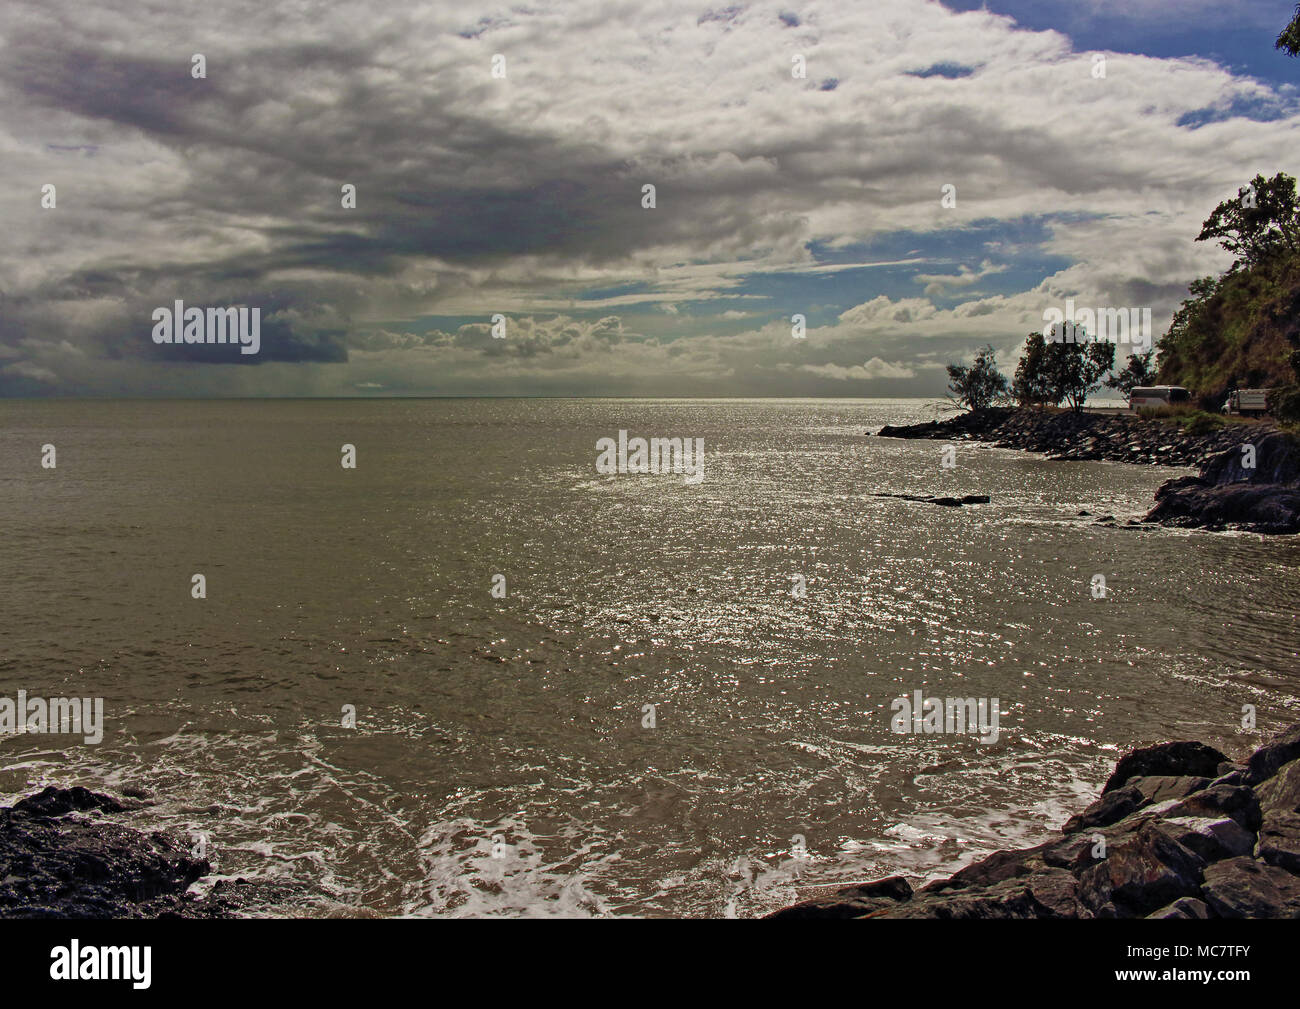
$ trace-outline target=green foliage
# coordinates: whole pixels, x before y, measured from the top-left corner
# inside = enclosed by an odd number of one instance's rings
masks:
[[[1275,419],[1286,424],[1300,424],[1300,384],[1275,390],[1270,394],[1268,402],[1269,412]]]
[[[1238,258],[1231,269],[1220,277],[1206,277],[1193,282],[1166,335],[1159,342],[1159,381],[1184,386],[1194,391],[1202,408],[1217,410],[1230,390],[1237,388],[1276,388],[1292,386],[1300,377],[1294,358],[1300,346],[1300,206],[1293,177],[1280,173],[1267,181],[1260,174],[1234,199],[1222,202],[1205,222],[1198,240],[1215,238]],[[1286,399],[1279,408],[1285,412],[1295,400]]]
[[[1211,414],[1203,411],[1195,411],[1180,419],[1185,431],[1191,435],[1200,435],[1209,433],[1223,426],[1225,422],[1222,415]]]
[[[1135,387],[1150,386],[1156,382],[1156,370],[1153,364],[1154,350],[1149,350],[1141,354],[1135,354],[1130,357],[1124,369],[1104,382],[1106,387],[1119,392],[1127,397]]]
[[[1233,270],[1242,265],[1256,265],[1275,255],[1300,252],[1300,205],[1297,201],[1296,179],[1283,173],[1279,173],[1269,180],[1259,174],[1233,198],[1221,202],[1206,220],[1196,241],[1216,239],[1223,248],[1237,257]]]
[[[948,364],[947,371],[950,379],[949,392],[957,402],[974,410],[983,409],[1005,399],[1008,393],[1008,383],[1006,377],[997,368],[995,351],[990,344],[977,352],[974,363],[970,366]]]
[[[1026,340],[1025,349],[1016,370],[1011,387],[1011,394],[1020,406],[1036,406],[1059,402],[1059,397],[1052,399],[1052,391],[1048,382],[1046,363],[1047,352],[1045,339],[1042,333],[1031,333]]]
[[[1076,413],[1081,412],[1089,395],[1101,387],[1102,380],[1114,367],[1115,345],[1108,342],[1090,342],[1084,343],[1052,342],[1047,345],[1046,360],[1047,382],[1056,403],[1063,401]]]
[[[1190,285],[1191,297],[1182,303],[1166,335],[1159,340],[1159,381],[1191,388],[1205,409],[1218,409],[1233,388],[1270,388],[1294,384],[1297,378],[1289,359],[1300,343],[1300,255],[1276,256],[1258,265],[1233,271],[1220,278],[1203,278]]]
[[[1300,55],[1300,3],[1296,8],[1296,12],[1292,20],[1282,31],[1276,40],[1275,47],[1286,52],[1293,57]]]
[[[1114,366],[1115,345],[1107,342],[1079,342],[1047,341],[1042,333],[1031,333],[1028,338],[1011,387],[1011,393],[1020,405],[1058,405],[1064,401],[1076,412],[1081,412],[1088,396],[1099,388],[1103,379]]]

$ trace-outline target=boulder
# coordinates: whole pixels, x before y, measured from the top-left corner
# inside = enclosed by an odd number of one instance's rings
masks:
[[[1297,724],[1278,737],[1258,749],[1247,761],[1245,780],[1243,784],[1254,786],[1272,776],[1285,765],[1300,758],[1300,724]]]
[[[1283,869],[1244,856],[1216,863],[1205,870],[1202,890],[1203,898],[1216,914],[1225,918],[1300,918],[1300,879]]]
[[[1207,919],[1211,916],[1208,906],[1201,900],[1190,897],[1184,897],[1145,917],[1149,919]]]
[[[1173,817],[1153,821],[1161,831],[1199,856],[1208,863],[1252,853],[1256,845],[1256,836],[1231,818]]]
[[[126,806],[112,797],[77,786],[65,789],[50,786],[36,794],[22,799],[14,805],[13,810],[35,817],[57,817],[73,811],[99,811],[113,813],[125,811]]]
[[[1079,881],[1084,902],[1096,910],[1107,904],[1112,905],[1119,917],[1142,917],[1183,896],[1195,896],[1199,894],[1205,860],[1148,821],[1135,834],[1108,848],[1106,859],[1080,872]]]
[[[871,915],[880,918],[913,918],[954,920],[1033,919],[1068,919],[1093,917],[1080,898],[1080,883],[1070,872],[1057,869],[1046,869],[1023,877],[1008,878],[991,886],[938,892],[921,891],[910,901]]]
[[[1300,876],[1300,814],[1273,812],[1264,817],[1259,831],[1257,844],[1254,850],[1255,857],[1266,863],[1285,869]]]
[[[1254,853],[1258,859],[1300,874],[1300,760],[1294,760],[1282,766],[1271,778],[1263,781],[1255,790],[1261,812],[1261,820],[1258,845]]]
[[[1070,817],[1062,828],[1062,833],[1071,834],[1116,823],[1151,803],[1151,799],[1136,785],[1127,786],[1106,792],[1081,813]]]
[[[1261,817],[1258,801],[1253,791],[1246,786],[1213,785],[1176,802],[1163,811],[1165,816],[1172,818],[1188,816],[1202,818],[1219,819],[1228,816],[1253,833],[1259,829]]]
[[[1103,788],[1103,793],[1122,786],[1132,777],[1165,776],[1197,776],[1211,779],[1217,776],[1219,765],[1227,761],[1227,757],[1219,751],[1200,742],[1175,742],[1160,744],[1136,750],[1122,757]]]
[[[889,908],[912,897],[913,889],[903,876],[892,876],[874,882],[840,889],[832,896],[805,901],[765,916],[769,918],[791,920],[856,918]]]

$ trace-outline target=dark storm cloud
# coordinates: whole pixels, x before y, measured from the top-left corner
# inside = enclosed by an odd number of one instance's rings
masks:
[[[578,0],[553,8],[444,7],[396,0],[375,10],[343,5],[273,10],[252,0],[96,7],[48,0],[0,12],[0,140],[13,155],[1,169],[6,218],[16,222],[1,264],[0,391],[58,391],[157,381],[159,363],[231,361],[219,348],[152,344],[150,312],[179,298],[192,307],[260,306],[263,352],[237,361],[273,367],[216,369],[235,390],[263,369],[293,387],[282,364],[348,364],[330,388],[391,387],[433,374],[475,383],[545,381],[601,391],[617,372],[641,389],[682,375],[739,390],[781,392],[799,367],[827,393],[855,381],[898,381],[934,366],[923,354],[1023,329],[1060,292],[1175,302],[1196,263],[1187,217],[1237,176],[1262,137],[1282,137],[1292,121],[1211,123],[1194,132],[1177,127],[1181,115],[1267,94],[1202,61],[1120,60],[1107,82],[1090,78],[1090,60],[1052,32],[1018,32],[1008,20],[912,0],[841,6],[715,5],[669,0],[652,9]],[[871,289],[835,325],[819,328],[820,357],[804,360],[783,324],[717,335],[690,305],[730,298],[747,271],[810,267],[809,244],[832,248],[897,231],[918,236],[1027,217],[1052,221],[1041,249],[988,251],[1075,263],[1034,289],[991,299],[964,282],[981,262],[917,264],[931,291],[965,290],[971,299],[944,314],[923,297],[880,303]],[[816,272],[767,297],[755,325],[821,304]],[[481,323],[413,335],[412,318],[486,318],[509,315],[511,338],[495,342]],[[59,210],[33,210],[33,191],[57,182]],[[958,214],[938,209],[938,187],[952,181],[962,195]],[[207,57],[207,79],[190,76],[194,52]],[[809,61],[806,80],[791,76],[792,53]],[[340,207],[343,184],[356,186],[356,210]],[[490,76],[494,54],[509,60],[507,78]],[[644,184],[656,186],[656,209],[642,208]],[[977,275],[997,279],[1001,262]]]

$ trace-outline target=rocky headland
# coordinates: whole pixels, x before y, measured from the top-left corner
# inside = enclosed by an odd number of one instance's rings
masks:
[[[1208,432],[1191,433],[1172,423],[1125,414],[1097,414],[1035,409],[990,408],[961,414],[945,420],[902,426],[885,426],[876,433],[878,437],[986,442],[998,447],[1040,452],[1055,460],[1099,460],[1201,468],[1201,474],[1167,481],[1155,494],[1156,503],[1142,521],[1186,528],[1231,529],[1270,534],[1300,533],[1300,446],[1294,437],[1267,423],[1229,423]],[[1253,448],[1255,466],[1249,467],[1245,446]]]
[[[218,880],[204,898],[189,891],[191,885],[213,871],[208,860],[192,857],[181,840],[163,832],[146,833],[115,821],[146,804],[138,798],[115,798],[79,787],[64,789],[49,787],[8,807],[0,807],[0,918],[231,918],[247,916],[255,907],[284,897],[286,888],[243,880]]]
[[[1300,918],[1300,727],[1297,723],[1238,764],[1201,742],[1173,742],[1136,750],[1121,758],[1097,801],[1063,825],[1060,836],[1028,849],[997,852],[949,876],[916,889],[901,875],[854,886],[777,911],[768,918],[1086,919],[1099,918]]]

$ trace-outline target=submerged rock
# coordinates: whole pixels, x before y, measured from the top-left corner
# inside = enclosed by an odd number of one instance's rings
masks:
[[[1242,768],[1213,748],[1197,742],[1168,743],[1133,751],[1120,760],[1097,801],[1067,822],[1061,837],[1027,849],[998,852],[913,892],[902,888],[899,877],[851,888],[768,915],[785,918],[1216,918],[1300,918],[1300,725],[1295,725],[1258,750]]]

